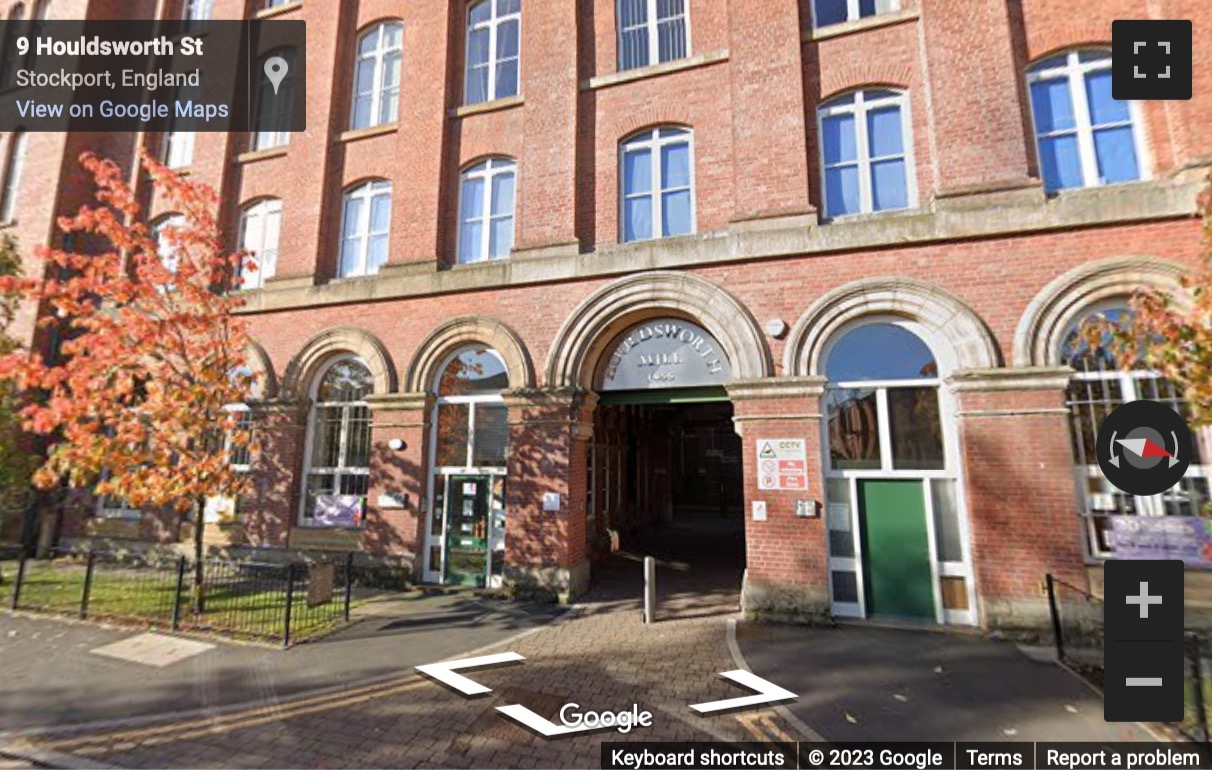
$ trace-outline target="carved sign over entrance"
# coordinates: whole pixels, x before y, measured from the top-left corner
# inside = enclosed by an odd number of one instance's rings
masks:
[[[634,326],[616,339],[608,350],[600,391],[607,391],[718,386],[726,383],[730,376],[730,366],[717,340],[700,326],[681,319],[657,319]]]

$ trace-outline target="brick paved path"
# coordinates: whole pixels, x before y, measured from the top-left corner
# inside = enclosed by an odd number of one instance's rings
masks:
[[[747,693],[717,675],[736,667],[727,645],[727,619],[735,612],[740,575],[728,569],[704,573],[687,564],[676,562],[661,569],[665,620],[646,628],[641,621],[637,562],[620,558],[598,571],[599,587],[586,597],[582,612],[512,643],[482,653],[510,650],[526,656],[523,665],[466,673],[494,691],[483,699],[469,700],[409,671],[397,681],[306,700],[285,701],[257,710],[98,732],[44,734],[30,741],[34,748],[125,767],[599,767],[602,741],[799,739],[771,710],[701,718],[689,710],[689,704],[739,696]],[[586,709],[623,711],[635,703],[653,713],[653,728],[544,740],[498,714],[495,707],[519,703],[558,724],[557,711],[570,701]]]

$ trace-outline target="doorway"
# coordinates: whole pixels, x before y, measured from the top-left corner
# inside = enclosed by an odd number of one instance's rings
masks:
[[[613,555],[626,561],[653,555],[659,562],[658,589],[665,599],[718,596],[727,604],[736,604],[745,565],[745,533],[741,442],[734,429],[732,405],[721,392],[664,390],[656,393],[604,393],[595,416],[595,432],[587,453],[587,547],[598,564]]]

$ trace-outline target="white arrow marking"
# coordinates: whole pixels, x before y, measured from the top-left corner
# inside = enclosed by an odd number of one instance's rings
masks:
[[[503,653],[433,664],[419,666],[415,669],[467,696],[489,693],[491,689],[453,671],[460,669],[474,668],[524,660],[524,656],[511,652]]]
[[[691,709],[701,714],[711,713],[723,710],[743,707],[798,697],[797,695],[747,671],[741,670],[721,672],[720,676],[727,678],[757,692],[757,695],[747,696],[699,704],[690,705]]]
[[[547,738],[592,730],[603,729],[599,724],[589,727],[583,725],[575,727],[554,724],[526,707],[521,705],[510,705],[496,708],[502,713]]]

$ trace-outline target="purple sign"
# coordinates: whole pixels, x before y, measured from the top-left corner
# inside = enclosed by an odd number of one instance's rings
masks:
[[[1121,516],[1110,516],[1111,530],[1110,544],[1113,558],[1130,559],[1181,559],[1189,566],[1212,567],[1212,521],[1198,517],[1162,516]]]
[[[319,495],[317,499],[314,517],[315,523],[320,526],[345,527],[355,527],[360,525],[362,518],[362,512],[363,499],[359,496],[337,495]]]

